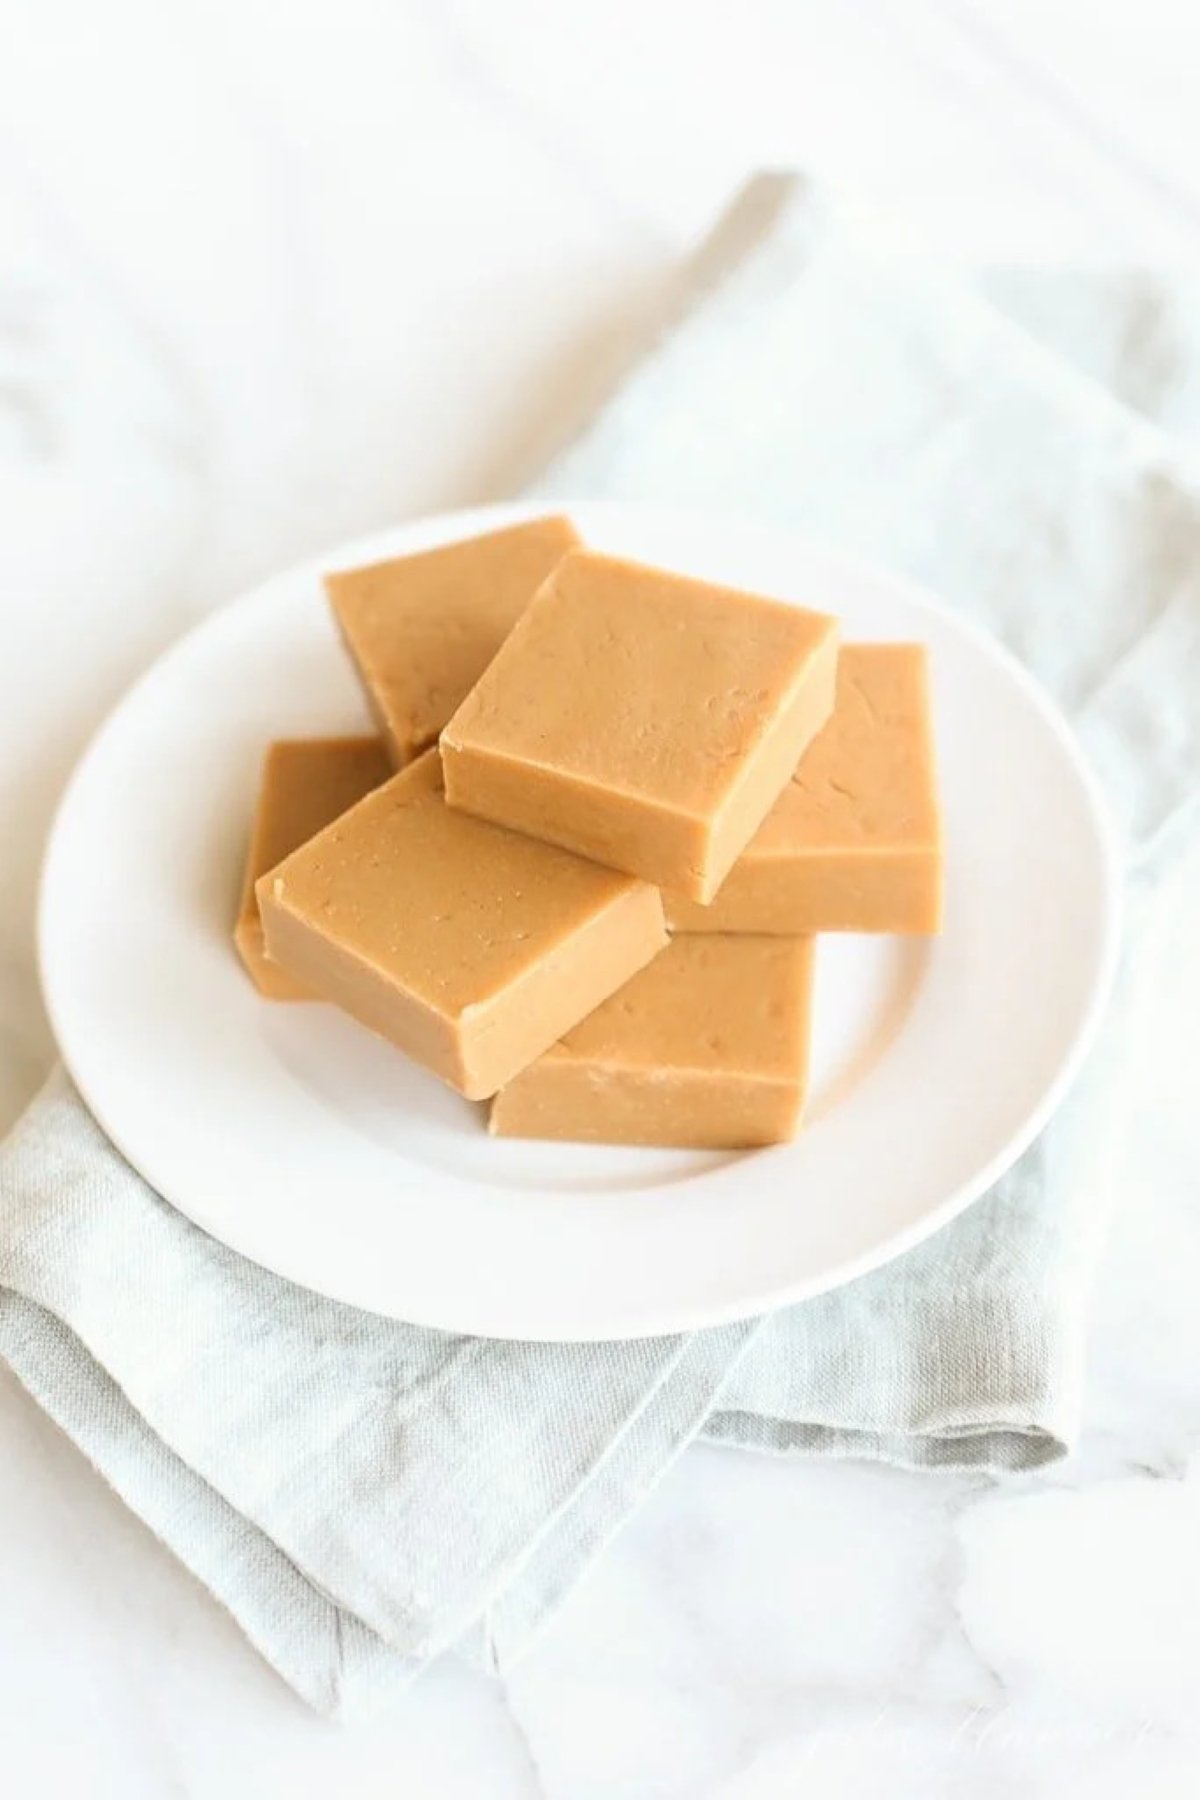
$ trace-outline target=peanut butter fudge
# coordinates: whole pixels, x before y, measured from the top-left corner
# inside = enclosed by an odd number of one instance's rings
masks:
[[[269,745],[264,761],[234,937],[237,948],[255,985],[267,998],[285,1000],[309,998],[300,982],[266,957],[254,883],[263,875],[386,779],[391,770],[384,747],[376,737],[338,737],[302,740],[281,740]]]
[[[397,1045],[471,1099],[490,1096],[651,960],[666,943],[660,896],[649,884],[446,807],[438,755],[432,751],[392,778],[260,881],[257,890],[269,954],[303,983]]]
[[[565,847],[707,903],[789,780],[797,760],[832,710],[837,649],[836,621],[824,615],[596,553],[575,550],[550,574],[490,666],[447,725],[440,739],[449,805]]]
[[[499,1092],[492,1104],[489,1128],[494,1135],[650,1145],[737,1148],[774,1143],[794,1136],[802,1111],[807,1076],[813,940],[714,935],[675,937],[670,948]]]
[[[796,934],[824,931],[928,933],[940,930],[942,906],[942,849],[925,648],[918,644],[845,644],[840,651],[835,713],[800,761],[791,780],[709,907],[701,907],[679,893],[664,896],[670,926],[675,930]]]
[[[451,545],[327,576],[326,590],[344,640],[397,769],[430,745],[489,663],[542,582],[565,553],[581,541],[572,523],[564,517],[547,517]]]

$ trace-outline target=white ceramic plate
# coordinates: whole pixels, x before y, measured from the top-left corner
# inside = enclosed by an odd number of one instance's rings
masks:
[[[477,1110],[330,1007],[262,1002],[235,961],[229,934],[260,755],[271,737],[364,728],[365,712],[321,598],[318,565],[284,574],[215,615],[155,664],[110,717],[78,769],[60,809],[45,864],[40,926],[43,983],[61,1051],[96,1117],[130,1161],[164,1197],[217,1238],[293,1281],[388,1315],[453,1330],[544,1339],[656,1334],[733,1318],[833,1287],[903,1251],[976,1198],[1025,1147],[1063,1094],[1096,1024],[1114,958],[1117,889],[1101,810],[1064,724],[1013,660],[914,587],[786,535],[729,522],[581,504],[571,512],[594,545],[838,612],[847,638],[918,638],[931,647],[948,855],[946,934],[936,941],[826,937],[819,943],[812,1089],[807,1127],[795,1144],[740,1156],[490,1141]],[[319,566],[344,566],[462,536],[519,515],[512,507],[425,521],[346,548]]]

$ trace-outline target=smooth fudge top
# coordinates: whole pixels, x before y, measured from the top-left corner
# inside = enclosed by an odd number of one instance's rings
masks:
[[[264,758],[248,870],[250,883],[290,854],[389,777],[391,770],[384,747],[374,735],[278,740],[270,745]]]
[[[255,882],[263,875],[386,779],[391,771],[385,748],[378,738],[357,736],[275,741],[269,747],[263,761],[255,818],[248,849],[234,940],[254,981],[269,998],[298,998],[305,992],[285,971],[265,962]]]
[[[802,668],[835,631],[835,621],[824,615],[583,549],[567,556],[546,583],[495,661],[455,714],[445,735],[455,743],[478,743],[599,785],[633,794],[650,793],[670,807],[701,816],[735,784],[742,756],[754,745]]]
[[[759,936],[688,935],[675,937],[667,949],[546,1053],[545,1060],[583,1062],[598,1067],[737,1075],[763,1080],[792,1081],[807,1059],[808,1008],[812,970],[812,940]]]
[[[834,712],[798,764],[790,780],[743,855],[764,857],[810,847],[936,846],[941,837],[929,703],[927,656],[924,646],[912,643],[843,644],[839,658]]]
[[[562,556],[581,541],[566,517],[546,517],[450,545],[327,576],[324,584],[339,627],[397,768],[432,743],[487,666],[539,586]]]
[[[839,655],[835,711],[801,759],[784,790],[708,907],[677,892],[663,893],[670,925],[680,931],[801,933],[817,931],[934,932],[941,928],[943,878],[941,832],[926,652],[916,643],[844,644]]]
[[[377,970],[437,1015],[453,1020],[505,990],[592,919],[646,885],[551,846],[455,812],[444,804],[438,753],[430,752],[379,788],[267,876],[274,904],[306,922],[366,968]]]
[[[794,1135],[803,1105],[807,1075],[813,948],[812,938],[678,936],[669,948],[496,1094],[488,1123],[492,1135],[703,1147],[745,1147],[780,1142]]]
[[[832,709],[837,622],[822,614],[593,552],[576,550],[560,562],[442,735],[449,803],[533,833],[706,900],[771,806],[800,754]]]

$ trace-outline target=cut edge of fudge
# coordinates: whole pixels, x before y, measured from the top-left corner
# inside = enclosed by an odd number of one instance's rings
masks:
[[[489,843],[511,842],[500,850],[505,866],[523,871],[522,880],[569,879],[574,891],[564,921],[545,913],[546,944],[504,975],[514,945],[526,941],[520,930],[507,939],[497,968],[479,970],[478,991],[461,982],[438,1004],[436,962],[427,962],[429,940],[406,969],[400,939],[378,955],[338,882],[348,833],[355,860],[378,841],[382,891],[389,894],[387,867],[403,867],[404,832],[415,828],[418,843],[430,827],[419,825],[418,809],[442,805],[437,754],[432,751],[377,789],[258,882],[257,891],[268,953],[300,982],[412,1056],[469,1098],[486,1098],[666,948],[668,941],[658,889],[543,845],[460,815],[453,815],[451,866],[454,872],[449,897],[461,896],[463,862],[485,861]],[[439,942],[443,925],[428,912],[419,880],[410,890],[419,896],[424,928]],[[473,834],[466,859],[456,834]],[[390,814],[394,815],[391,840],[380,833]],[[428,902],[435,910],[441,903],[435,881]]]
[[[259,780],[246,850],[233,935],[234,945],[254,986],[264,998],[277,1001],[310,1000],[312,993],[267,955],[256,889],[257,880],[312,836],[317,834],[388,776],[386,757],[379,738],[363,734],[328,734],[314,737],[273,739],[260,759]],[[311,783],[313,767],[328,769],[331,763],[342,765],[332,812],[328,807],[328,779],[325,785],[325,805],[308,813],[297,839],[294,829],[284,834],[285,848],[280,845],[277,823],[267,810],[272,799],[278,807],[280,791],[294,803],[295,788],[287,786],[303,776]]]
[[[548,531],[560,535],[559,558],[583,545],[577,527],[566,513],[546,513],[457,540],[326,572],[321,582],[343,646],[351,662],[369,710],[389,750],[393,766],[398,771],[436,744],[441,730],[464,695],[447,708],[445,717],[418,727],[413,716],[418,709],[410,698],[407,707],[391,707],[362,638],[361,623],[355,616],[356,602],[364,584],[373,579],[381,581],[409,566],[447,561],[465,550],[502,549],[506,541]],[[551,559],[528,589],[529,601],[555,565]],[[475,678],[482,673],[500,645],[498,641],[482,661]]]
[[[880,742],[893,792],[889,829],[877,837],[861,835],[861,824],[831,839],[826,829],[810,843],[779,838],[789,820],[789,791],[785,789],[708,909],[677,892],[663,892],[668,921],[674,931],[789,935],[826,931],[931,935],[943,928],[945,876],[944,835],[926,646],[893,641],[844,644],[839,659],[839,700],[851,677],[857,698],[871,711],[879,700],[871,685],[890,678],[915,716],[896,729],[905,740],[906,757]],[[798,764],[792,779],[802,787],[805,774],[845,795],[859,772],[832,761],[827,738],[839,721],[835,716]],[[897,769],[904,774],[898,789],[894,786]],[[870,791],[858,790],[870,804]]]
[[[814,973],[814,940],[711,936],[693,939],[677,938],[661,960],[629,983],[496,1094],[487,1126],[493,1136],[710,1149],[754,1148],[791,1139],[799,1127],[807,1095]],[[703,1009],[705,969],[674,968],[669,958],[706,954],[711,961],[727,953],[734,962],[721,979],[741,984],[759,963],[759,975],[782,979],[785,994],[772,996],[771,1031],[778,1032],[779,1006],[793,1006],[793,1018],[774,1047],[774,1059],[754,1066],[721,1043],[730,1017],[728,1009],[710,1019],[708,1038],[701,1051],[687,1023],[683,1028],[686,1044],[662,1053],[663,1029],[669,1038],[686,1009],[690,982]],[[642,1032],[640,1046],[623,1044],[623,1034]],[[746,1023],[739,984],[738,1023]]]
[[[790,778],[801,753],[832,711],[839,639],[838,621],[829,614],[583,549],[567,555],[549,576],[487,672],[447,724],[440,738],[449,804],[708,902]],[[571,715],[557,719],[560,744],[548,749],[529,725],[529,700],[560,632],[577,660],[587,653],[588,581],[616,583],[618,616],[628,617],[630,597],[619,593],[623,579],[634,591],[640,578],[662,585],[659,644],[683,641],[690,587],[718,613],[709,633],[733,633],[737,607],[768,620],[773,633],[793,633],[788,680],[749,696],[769,709],[737,750],[715,754],[702,718],[711,701],[696,696],[696,765],[707,788],[693,799],[640,780],[627,743],[611,769],[572,766]],[[713,779],[722,755],[730,762],[727,780]],[[607,644],[626,641],[610,624]],[[514,715],[506,680],[522,704]],[[642,722],[631,742],[636,746],[647,728]]]

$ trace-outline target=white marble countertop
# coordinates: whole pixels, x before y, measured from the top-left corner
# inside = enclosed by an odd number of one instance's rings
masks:
[[[15,1116],[52,1056],[32,969],[33,892],[40,844],[57,788],[89,730],[129,677],[186,623],[271,568],[376,523],[509,492],[587,409],[691,246],[747,172],[764,164],[812,166],[886,211],[900,244],[943,251],[1104,259],[1194,255],[1200,232],[1200,128],[1193,97],[1200,22],[1186,0],[1097,8],[1080,0],[679,1],[381,0],[0,0],[0,793],[5,873],[0,922],[0,1126]],[[1190,1797],[1200,1760],[1200,1248],[1194,1108],[1200,969],[1178,884],[1164,900],[1160,1051],[1135,1073],[1156,1125],[1116,1173],[1124,1199],[1096,1298],[1087,1436],[1070,1465],[1005,1485],[693,1450],[503,1686],[448,1665],[431,1672],[387,1721],[343,1729],[313,1719],[7,1377],[0,1376],[0,1783],[4,1800],[415,1794],[435,1800],[780,1800],[789,1795]]]

